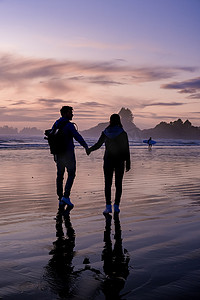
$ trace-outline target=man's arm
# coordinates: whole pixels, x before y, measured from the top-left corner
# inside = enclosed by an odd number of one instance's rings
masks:
[[[70,130],[75,140],[82,146],[86,149],[88,149],[88,145],[87,144],[83,138],[76,129],[74,125],[71,123],[70,124]]]

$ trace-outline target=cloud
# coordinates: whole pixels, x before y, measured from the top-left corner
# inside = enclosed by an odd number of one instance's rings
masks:
[[[156,103],[152,103],[142,104],[143,107],[154,106],[180,106],[185,104],[186,103],[176,102],[154,102]]]
[[[92,102],[87,102],[79,103],[84,106],[94,107],[98,107],[111,106],[107,104],[98,103],[100,102],[90,101]]]
[[[155,81],[163,79],[165,79],[173,77],[175,75],[174,71],[170,70],[163,69],[158,67],[158,68],[153,69],[149,68],[140,68],[136,69],[132,77],[133,80],[138,82]]]
[[[199,90],[200,92],[200,77],[196,77],[198,78],[195,78],[188,80],[178,82],[174,82],[167,84],[162,85],[161,87],[167,89],[174,89],[181,90],[178,92],[183,93],[194,93]]]
[[[187,96],[187,99],[200,99],[200,77],[197,77],[192,79],[178,82],[174,82],[167,84],[162,85],[161,88],[170,89],[174,89],[178,90],[179,93],[184,94],[190,94],[190,96]]]
[[[194,72],[197,68],[180,66],[158,66],[154,65],[145,67],[140,67],[128,64],[128,62],[118,59],[107,61],[80,61],[48,59],[27,57],[7,54],[0,54],[0,85],[1,93],[0,97],[2,106],[7,105],[7,110],[1,112],[1,121],[34,122],[37,120],[42,123],[51,121],[58,117],[60,108],[63,105],[73,104],[75,112],[75,117],[85,119],[85,124],[88,118],[93,118],[99,120],[106,119],[114,110],[118,110],[124,105],[131,108],[144,108],[149,106],[173,107],[185,104],[177,101],[166,102],[167,100],[148,99],[140,101],[141,96],[140,91],[145,87],[141,84],[141,89],[137,83],[159,82],[168,79],[172,80],[173,77],[185,72],[189,73]],[[194,99],[199,99],[199,83],[200,77],[195,79],[179,82],[175,82],[161,87],[177,89]],[[144,94],[148,94],[148,90],[144,90]],[[9,95],[9,100],[3,99]],[[136,99],[133,99],[131,95],[135,95]]]
[[[71,104],[72,102],[73,101],[68,101],[61,99],[50,99],[40,98],[42,99],[38,99],[37,102],[45,106],[49,107],[49,106],[51,107],[59,104],[60,105],[65,105],[65,104],[70,102]]]
[[[49,59],[29,58],[20,56],[16,56],[8,54],[2,54],[0,57],[0,87],[2,88],[10,86],[21,88],[27,88],[30,86],[39,86],[50,90],[70,92],[71,90],[75,89],[74,82],[84,82],[93,84],[108,85],[113,85],[132,84],[132,82],[146,82],[157,81],[174,77],[178,73],[185,71],[186,72],[193,72],[197,69],[193,67],[165,67],[158,66],[144,67],[140,68],[135,66],[130,66],[124,61],[119,59],[117,60],[95,62],[91,61],[76,61]],[[166,88],[176,88],[177,83],[173,83],[162,87]]]
[[[192,99],[200,99],[200,93],[196,93],[194,94],[193,94],[187,97],[187,98]]]
[[[141,108],[151,107],[156,106],[166,107],[173,106],[178,106],[185,105],[185,103],[183,102],[151,102],[151,100],[141,100],[139,101],[134,99],[133,98],[132,103],[134,103],[134,107]]]
[[[14,107],[16,108],[5,108],[0,110],[0,117],[1,121],[5,122],[9,122],[14,120],[16,122],[31,122],[38,121],[39,116],[34,109],[30,109],[18,108]],[[42,119],[42,114],[40,111],[40,116]]]
[[[126,83],[111,80],[109,76],[105,76],[101,75],[99,76],[76,76],[69,78],[68,79],[68,80],[75,81],[79,81],[91,83],[95,84],[104,85],[122,85]]]
[[[178,115],[168,115],[153,113],[149,112],[149,113],[134,114],[134,116],[135,118],[146,119],[160,120],[164,122],[167,120],[171,121],[180,118],[180,115],[176,114]]]
[[[9,104],[13,106],[24,105],[28,104],[29,103],[25,100],[21,100],[17,101],[13,103]]]
[[[197,92],[196,91],[196,89],[188,88],[186,88],[181,90],[178,92],[184,94],[188,93],[189,94]]]
[[[95,76],[97,77],[93,76],[95,77],[90,77],[88,81],[91,83],[93,83],[103,85],[121,85],[125,84],[125,83],[117,81],[110,80],[108,77],[102,76]]]
[[[85,80],[85,77],[80,75],[81,76],[74,76],[70,78],[67,79],[69,80],[76,81]]]
[[[196,114],[200,115],[200,111],[194,111],[196,112],[191,112],[192,114]]]
[[[155,66],[151,66],[153,67],[148,67],[138,68],[134,69],[135,73],[136,74],[132,75],[133,80],[135,80],[141,82],[146,81],[144,82],[153,81],[157,81],[174,77],[175,76],[181,71],[189,72],[193,72],[197,69],[194,67],[175,67],[177,66],[171,67],[167,67]]]

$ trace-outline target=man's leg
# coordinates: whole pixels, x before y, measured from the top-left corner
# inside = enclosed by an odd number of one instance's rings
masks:
[[[62,198],[63,194],[63,183],[65,168],[65,166],[62,156],[58,155],[57,158],[56,162],[57,166],[57,177],[56,182],[57,190],[57,194],[60,200]]]
[[[73,153],[69,154],[71,155],[66,156],[65,164],[67,169],[68,177],[66,182],[64,196],[65,198],[69,198],[71,190],[76,174],[76,163],[75,154]]]

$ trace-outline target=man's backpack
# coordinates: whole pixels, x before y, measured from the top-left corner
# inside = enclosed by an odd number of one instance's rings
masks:
[[[64,127],[68,122],[67,120],[66,122],[62,122],[60,126],[56,129],[49,129],[45,130],[45,136],[44,138],[48,140],[48,142],[50,149],[50,153],[54,155],[57,154],[59,154],[65,152],[65,142],[63,132],[63,130],[62,130]]]

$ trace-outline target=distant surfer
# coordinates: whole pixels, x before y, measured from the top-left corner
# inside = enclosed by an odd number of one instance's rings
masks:
[[[148,149],[151,150],[152,150],[152,138],[150,137],[147,142],[148,146]]]
[[[151,136],[148,140],[143,140],[143,144],[144,143],[148,144],[148,149],[151,150],[152,149],[152,145],[156,144],[156,141],[152,140]]]

